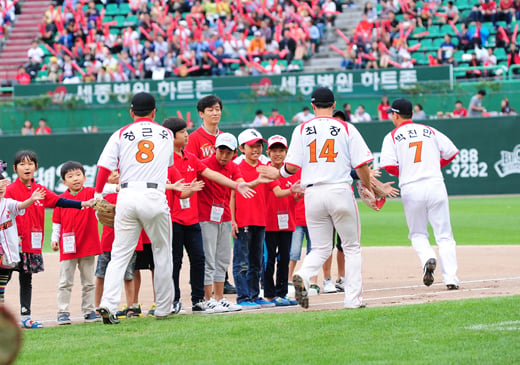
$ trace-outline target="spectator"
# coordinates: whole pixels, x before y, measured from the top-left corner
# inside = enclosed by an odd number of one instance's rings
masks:
[[[46,119],[42,118],[40,118],[39,122],[39,126],[36,130],[35,133],[38,135],[51,134],[52,130],[51,129],[46,123]]]
[[[451,0],[446,3],[448,4],[443,7],[444,11],[445,17],[443,16],[438,19],[443,23],[447,23],[451,20],[454,24],[458,23],[460,17],[458,8],[454,5],[453,0],[452,2]]]
[[[385,121],[390,119],[388,114],[388,110],[390,107],[389,98],[385,95],[383,95],[380,103],[378,106],[378,119],[381,121]]]
[[[459,34],[457,35],[458,41],[458,48],[466,52],[474,47],[472,40],[472,35],[469,31],[468,27],[466,23],[461,23],[461,28]]]
[[[244,63],[240,63],[239,66],[239,68],[235,71],[234,75],[237,76],[249,76],[250,74],[250,73],[247,67]]]
[[[417,22],[418,26],[429,28],[432,24],[433,20],[433,13],[429,6],[429,3],[425,1],[417,16]]]
[[[254,37],[251,41],[248,48],[249,53],[255,55],[261,54],[266,51],[264,50],[266,49],[265,40],[262,36],[262,33],[259,31],[255,31],[254,36]]]
[[[510,23],[511,24],[514,12],[514,1],[512,0],[500,0],[499,3],[497,18],[498,21],[506,21],[507,24],[509,28]]]
[[[309,36],[311,47],[311,53],[319,53],[319,47],[321,40],[321,33],[319,29],[316,24],[315,20],[309,17],[307,21],[307,25],[309,32]]]
[[[468,117],[481,117],[483,112],[486,112],[486,108],[482,106],[482,101],[483,99],[486,95],[486,91],[482,89],[477,92],[477,94],[472,97],[469,104],[468,111]]]
[[[336,4],[333,0],[325,0],[325,1],[322,5],[322,10],[324,14],[326,20],[327,26],[327,28],[330,28],[335,25],[336,11],[337,11]]]
[[[280,51],[286,50],[288,52],[287,53],[284,58],[287,62],[287,66],[291,63],[294,58],[296,52],[297,44],[295,40],[291,37],[291,33],[289,29],[285,29],[284,32],[283,39],[280,40],[279,45]]]
[[[35,134],[35,130],[30,120],[25,120],[24,124],[21,130],[21,134],[25,136],[29,135],[33,135]]]
[[[504,98],[501,102],[501,110],[500,115],[515,115],[517,114],[515,110],[510,106],[509,100],[508,98]]]
[[[268,119],[268,125],[272,125],[276,126],[285,125],[286,122],[284,116],[280,114],[279,115],[279,110],[276,108],[274,108],[273,107],[271,116]]]
[[[44,56],[44,53],[42,49],[38,47],[38,42],[36,41],[32,41],[32,43],[31,47],[27,52],[27,54],[28,60],[32,60],[40,65],[42,61]]]
[[[267,117],[263,114],[263,111],[259,109],[259,110],[256,111],[256,115],[251,125],[253,127],[266,126],[268,125],[268,121]]]
[[[484,0],[481,4],[480,8],[481,10],[481,16],[479,20],[483,22],[486,22],[491,21],[493,24],[493,26],[496,26],[497,16],[497,6],[496,1],[492,0]]]
[[[476,45],[480,47],[485,47],[487,44],[487,40],[490,34],[490,33],[489,29],[485,26],[484,27],[480,21],[476,21],[475,23],[475,27],[471,28],[469,31],[469,36],[473,47]]]
[[[380,3],[381,8],[380,12],[379,17],[381,20],[385,20],[389,18],[389,13],[394,13],[394,15],[397,11],[397,8],[394,7],[392,1],[385,0],[381,0]]]
[[[513,10],[515,15],[515,19],[518,20],[520,20],[520,0],[515,0],[513,6]]]
[[[507,55],[508,67],[510,67],[513,65],[520,65],[520,55],[515,43],[511,43],[508,49]],[[520,73],[520,68],[515,68],[517,69],[513,69],[513,73],[516,74]]]
[[[480,78],[482,74],[481,70],[477,69],[472,69],[474,70],[470,70],[466,71],[466,78]],[[481,64],[480,60],[478,60],[476,53],[472,53],[471,55],[471,59],[468,65],[470,67],[477,67],[481,66]]]
[[[414,110],[412,120],[425,120],[429,118],[427,116],[426,113],[425,113],[421,104],[415,104],[414,106]]]
[[[367,19],[370,23],[374,23],[378,18],[377,11],[373,6],[371,2],[366,2],[364,7],[363,14],[365,14],[367,18]]]
[[[456,49],[456,46],[452,41],[451,35],[447,34],[444,37],[444,42],[442,43],[437,51],[437,60],[442,64],[448,64],[450,59],[453,55]]]
[[[282,73],[282,70],[280,65],[277,61],[279,60],[273,58],[268,60],[269,63],[265,68],[267,72],[267,74],[273,75],[277,75]]]
[[[16,75],[15,78],[16,83],[20,84],[21,85],[30,84],[31,80],[31,77],[27,72],[23,66],[20,66]]]
[[[349,122],[353,121],[351,120],[352,118],[351,106],[349,103],[345,103],[343,106],[343,109],[345,117],[345,121]]]
[[[372,120],[370,115],[366,112],[364,105],[359,105],[355,112],[354,117],[355,118],[357,122],[369,122]]]
[[[314,118],[316,116],[315,115],[311,113],[309,107],[305,106],[306,107],[303,107],[302,111],[293,116],[292,121],[297,123],[298,124],[304,123]]]
[[[453,117],[456,118],[460,118],[467,117],[468,113],[467,109],[463,107],[462,101],[458,100],[455,103],[455,108],[452,113]]]

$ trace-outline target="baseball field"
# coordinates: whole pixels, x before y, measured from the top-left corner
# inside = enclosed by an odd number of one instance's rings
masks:
[[[56,291],[59,269],[58,254],[45,253],[46,272],[33,276],[33,318],[44,321],[46,328],[23,331],[24,340],[17,364],[105,364],[168,364],[172,363],[237,364],[247,363],[306,364],[366,364],[520,364],[520,265],[520,196],[493,197],[450,198],[453,231],[458,247],[460,291],[446,291],[439,268],[436,272],[435,283],[430,287],[422,286],[422,274],[418,259],[409,243],[401,202],[397,199],[389,200],[381,212],[373,212],[361,204],[364,296],[368,308],[356,310],[342,310],[343,294],[321,294],[310,298],[310,309],[304,310],[298,306],[272,308],[232,314],[178,315],[159,321],[152,318],[126,319],[118,326],[107,326],[100,323],[82,324],[80,309],[80,283],[77,277],[71,303],[73,325],[56,327]],[[189,261],[185,258],[181,276],[182,300],[189,314]],[[17,275],[6,290],[7,306],[18,313]],[[144,272],[141,301],[145,310],[153,301],[149,273]],[[337,269],[333,263],[333,275]]]

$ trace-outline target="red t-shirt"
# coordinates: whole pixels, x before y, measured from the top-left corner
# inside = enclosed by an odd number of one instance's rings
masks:
[[[68,209],[57,207],[54,210],[52,219],[53,223],[61,224],[60,237],[60,261],[80,258],[100,254],[101,250],[98,228],[98,223],[94,210],[90,208],[74,209]],[[59,196],[63,198],[80,201],[89,200],[94,198],[95,188],[88,187],[83,189],[74,195],[67,191]],[[63,243],[69,239],[73,242],[70,247],[74,252],[64,253],[68,246]]]
[[[236,194],[236,210],[235,214],[236,222],[239,228],[251,225],[258,226],[266,226],[266,198],[267,184],[260,184],[254,189],[256,193],[253,198],[246,199],[240,194]],[[240,169],[243,177],[246,182],[250,182],[256,179],[260,175],[255,169],[263,163],[259,162],[256,166],[251,166],[245,159],[238,165]]]
[[[35,189],[41,188],[45,189],[46,193],[45,199],[35,202],[26,209],[24,215],[20,215],[16,217],[16,221],[18,230],[18,234],[21,238],[22,242],[22,251],[26,253],[41,253],[44,237],[45,215],[45,208],[54,208],[59,198],[58,195],[44,186],[36,183],[33,178],[30,187],[25,186],[19,178],[7,186],[5,197],[13,199],[22,202],[30,198]],[[32,247],[31,237],[33,237],[35,243],[40,240],[39,247]]]
[[[199,222],[198,206],[197,193],[194,193],[190,198],[182,199],[182,201],[177,197],[169,200],[172,221],[184,225],[192,225]],[[174,152],[174,165],[186,183],[189,183],[195,179],[196,179],[198,174],[207,168],[194,154],[184,151],[182,157],[178,154]]]
[[[305,209],[304,198],[303,196],[296,202],[295,209],[295,222],[296,226],[300,226],[305,227],[307,226],[305,215]],[[301,168],[294,176],[296,181],[301,180]]]
[[[287,197],[281,198],[277,198],[272,190],[278,185],[282,190],[289,189],[295,184],[298,179],[294,175],[288,178],[280,178],[268,184],[267,201],[267,205],[266,209],[267,213],[266,218],[266,231],[294,231],[296,226],[295,219],[295,209],[296,203],[293,194]],[[288,222],[284,222],[284,215],[288,216]]]
[[[229,204],[231,193],[231,189],[216,183],[203,177],[201,177],[205,184],[204,189],[198,193],[198,199],[199,221],[211,221],[211,211],[214,204],[225,207],[221,218],[221,222],[227,222],[231,221],[231,217]],[[214,153],[212,156],[206,159],[202,160],[202,163],[209,168],[235,181],[243,177],[239,167],[235,163],[230,162],[224,166],[220,166]]]
[[[390,107],[390,105],[379,104],[378,107],[378,111],[382,112],[381,113],[381,120],[389,120],[388,110]]]
[[[193,154],[200,159],[206,158],[212,155],[215,150],[216,136],[207,133],[203,127],[199,127],[189,135],[189,140],[184,150]],[[220,130],[218,134],[222,133]]]
[[[280,125],[285,125],[286,122],[284,116],[280,114],[279,113],[276,117],[272,117],[272,116],[268,118],[268,124],[271,125],[279,126]]]
[[[484,11],[496,11],[497,6],[495,1],[491,1],[487,2],[481,3],[481,9]]]
[[[30,84],[31,80],[31,78],[29,74],[28,73],[25,73],[21,74],[17,74],[15,77],[15,78],[19,84],[23,85],[26,84]]]
[[[451,113],[455,116],[463,117],[467,117],[468,112],[466,108],[463,107],[463,108],[459,110],[456,109]]]

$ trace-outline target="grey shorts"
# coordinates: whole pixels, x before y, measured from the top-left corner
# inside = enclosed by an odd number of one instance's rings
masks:
[[[104,278],[106,272],[107,266],[111,259],[111,252],[104,252],[98,256],[98,260],[96,269],[95,276],[99,278]],[[133,280],[134,276],[135,265],[136,265],[137,252],[134,252],[130,261],[125,271],[124,280],[128,281]]]

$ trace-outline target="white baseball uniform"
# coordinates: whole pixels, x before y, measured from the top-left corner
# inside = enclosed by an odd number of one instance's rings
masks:
[[[422,268],[428,259],[437,257],[429,242],[427,226],[429,221],[432,226],[436,241],[438,246],[442,273],[446,285],[453,284],[458,285],[459,281],[456,275],[457,270],[456,247],[451,228],[448,197],[440,165],[450,162],[459,151],[449,138],[434,128],[424,125],[411,122],[404,123],[385,136],[382,147],[380,160],[381,166],[391,173],[398,173],[401,192],[402,201],[409,230],[409,238],[420,259]]]
[[[156,316],[164,316],[170,314],[174,291],[172,277],[173,268],[171,242],[171,221],[165,193],[168,167],[173,164],[173,137],[172,132],[147,118],[138,118],[132,123],[115,132],[110,138],[99,159],[98,166],[112,170],[119,167],[121,188],[117,201],[114,228],[115,236],[112,253],[112,258],[107,268],[101,306],[106,306],[113,314],[119,305],[124,274],[127,266],[135,250],[142,229],[144,228],[151,241],[155,266],[154,282],[156,294]]]
[[[346,308],[359,308],[362,304],[361,249],[360,244],[360,219],[352,188],[351,167],[357,168],[368,162],[373,160],[372,154],[359,132],[352,124],[327,117],[318,117],[294,128],[285,164],[299,166],[302,171],[301,184],[306,187],[305,193],[306,219],[312,246],[311,252],[306,256],[298,273],[304,279],[305,285],[309,289],[309,279],[317,275],[323,264],[332,253],[333,245],[333,230],[335,227],[341,238],[345,256],[345,266],[346,280],[344,304]]]

